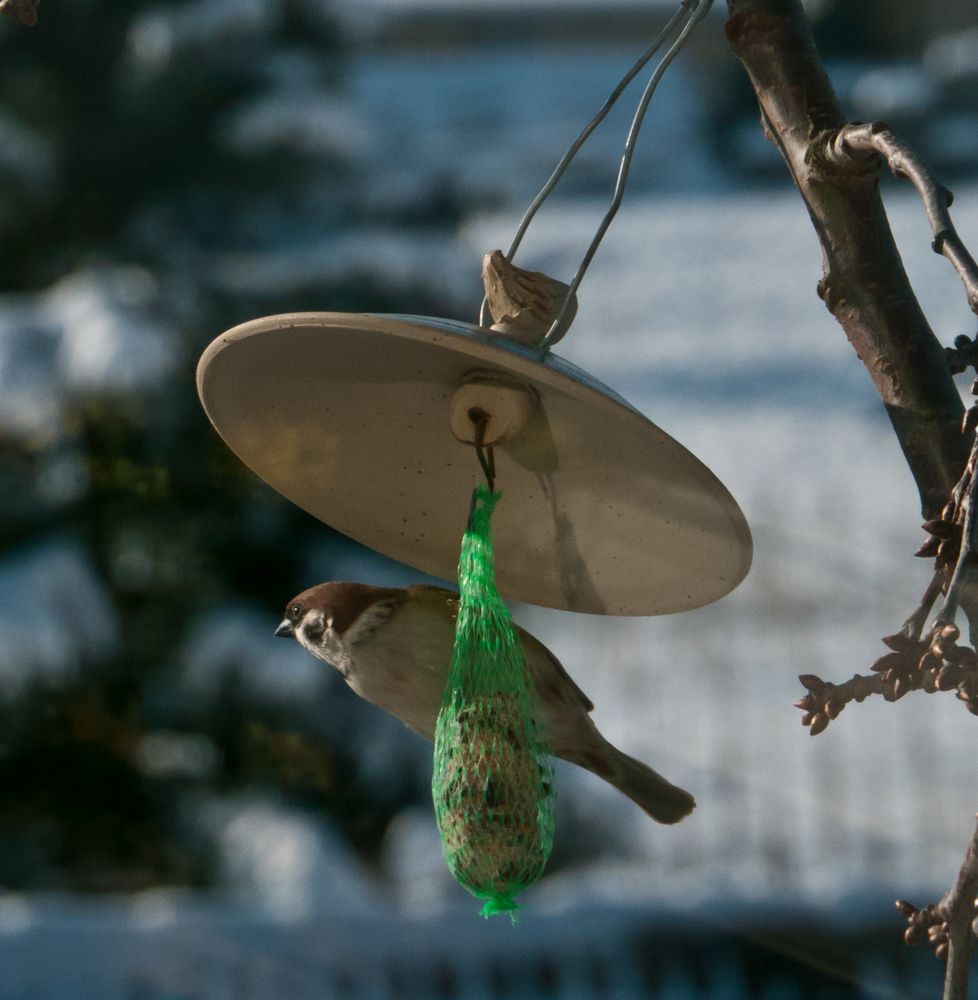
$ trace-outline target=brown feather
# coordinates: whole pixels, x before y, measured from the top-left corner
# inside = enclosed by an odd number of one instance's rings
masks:
[[[531,656],[533,651],[541,653],[553,667],[558,679],[557,684],[562,698],[569,694],[584,711],[590,713],[595,708],[593,703],[574,681],[552,651],[533,635],[517,625],[527,656]]]
[[[321,608],[332,621],[333,628],[342,636],[365,610],[379,600],[385,599],[400,603],[406,599],[405,590],[398,588],[381,588],[353,582],[329,582],[307,589],[290,602],[290,606],[298,604],[304,609],[315,607]]]

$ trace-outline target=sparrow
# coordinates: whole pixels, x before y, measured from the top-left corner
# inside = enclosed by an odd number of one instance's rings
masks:
[[[403,588],[383,588],[352,582],[328,582],[305,590],[288,603],[284,618],[273,634],[277,637],[295,639],[305,649],[337,670],[356,694],[394,716],[420,736],[433,741],[454,642],[458,595],[439,587],[420,585]],[[649,816],[661,823],[674,824],[693,811],[695,799],[647,766],[617,749],[600,734],[589,714],[594,707],[550,650],[530,633],[518,628],[537,696],[542,727],[550,752],[599,776],[637,803]]]
[[[491,329],[528,346],[538,346],[544,339],[560,312],[570,289],[568,285],[539,272],[526,271],[510,263],[500,250],[495,250],[484,255],[482,269],[482,276],[487,303],[494,322]],[[576,315],[577,302],[576,295],[550,344],[554,344],[562,338]]]

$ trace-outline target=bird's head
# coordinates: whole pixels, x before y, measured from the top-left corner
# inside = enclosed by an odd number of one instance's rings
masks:
[[[403,599],[404,592],[349,582],[332,582],[318,585],[301,593],[288,602],[283,619],[274,632],[275,637],[293,638],[308,651],[331,664],[345,674],[348,670],[354,650],[379,624],[389,618],[394,604]]]
[[[273,634],[281,638],[294,638],[300,645],[321,658],[333,661],[338,653],[342,652],[342,638],[337,632],[329,594],[317,593],[321,588],[312,588],[298,595],[288,602],[283,619]]]

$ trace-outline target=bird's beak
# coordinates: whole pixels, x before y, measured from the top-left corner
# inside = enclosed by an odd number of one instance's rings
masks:
[[[279,625],[274,632],[274,637],[278,637],[282,638],[289,637],[294,637],[294,626],[288,619],[284,619]]]

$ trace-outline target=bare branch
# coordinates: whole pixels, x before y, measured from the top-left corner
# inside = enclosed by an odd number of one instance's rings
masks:
[[[807,206],[823,250],[823,277],[818,290],[864,363],[885,406],[920,493],[925,518],[937,517],[965,463],[968,445],[960,431],[963,408],[947,366],[943,350],[931,330],[908,281],[878,193],[879,158],[829,156],[830,140],[847,126],[818,57],[800,0],[728,0],[727,38],[744,65],[756,92],[766,133],[778,147]]]
[[[814,736],[822,732],[850,701],[860,702],[875,693],[892,702],[915,690],[931,692],[954,690],[972,714],[978,714],[978,656],[973,649],[956,644],[961,632],[953,621],[962,596],[973,580],[978,554],[978,437],[976,433],[969,460],[940,516],[923,523],[930,536],[916,555],[935,556],[936,568],[917,608],[905,621],[900,631],[881,640],[892,651],[877,660],[870,668],[874,676],[856,675],[842,684],[829,683],[814,675],[801,675],[800,680],[809,692],[794,704],[804,712],[802,722]],[[922,636],[925,622],[946,583],[946,596],[929,631]]]
[[[975,899],[978,892],[978,828],[977,826],[955,884],[939,904],[945,914],[949,929],[948,937],[949,949],[945,986],[944,1000],[967,1000],[969,967],[972,945],[972,930],[975,913]]]
[[[882,639],[891,652],[878,659],[870,668],[875,676],[857,675],[840,685],[825,681],[815,675],[804,675],[799,679],[809,692],[794,704],[804,712],[802,722],[814,736],[824,731],[850,701],[862,701],[871,694],[880,694],[891,702],[914,690],[929,692],[954,690],[972,714],[978,715],[978,654],[974,649],[956,644],[961,632],[953,622],[960,603],[968,610],[973,646],[976,637],[974,607],[975,568],[978,560],[978,433],[974,433],[972,449],[966,467],[938,518],[923,523],[930,536],[916,554],[935,557],[935,571],[917,608],[905,621],[900,631]],[[946,596],[928,632],[922,637],[924,625],[939,594],[946,588]],[[976,406],[969,410],[965,425],[971,429]]]
[[[953,201],[953,194],[933,176],[910,146],[898,137],[883,123],[853,123],[842,127],[827,143],[826,155],[829,161],[845,169],[855,160],[874,161],[881,156],[896,177],[910,179],[921,196],[933,233],[932,249],[948,258],[958,273],[965,287],[970,308],[978,315],[978,266],[958,234],[951,219],[949,208]]]
[[[803,712],[802,722],[813,736],[822,733],[850,701],[861,702],[874,693],[881,695],[888,701],[896,701],[913,691],[921,690],[927,693],[955,691],[957,697],[972,714],[978,715],[978,654],[970,647],[956,644],[960,634],[956,625],[938,620],[924,638],[912,638],[903,632],[884,637],[883,641],[892,651],[874,662],[870,669],[874,675],[856,675],[842,684],[828,682],[811,673],[798,677],[808,693],[793,704]]]
[[[978,461],[978,434],[976,434],[965,470],[951,497],[958,510],[955,520],[962,523],[958,556],[944,602],[937,616],[937,622],[949,623],[953,622],[968,577],[972,575],[978,554],[978,540],[975,535],[978,522],[978,496],[978,477],[975,472]]]
[[[978,716],[978,655],[973,648],[958,646],[959,630],[951,621],[960,602],[977,630],[978,607],[970,570],[975,563],[978,441],[967,460],[978,417],[972,410],[962,432],[963,408],[952,378],[952,369],[978,360],[978,342],[955,341],[955,349],[945,352],[935,338],[910,287],[879,196],[879,168],[884,159],[898,176],[910,177],[923,199],[934,235],[933,248],[947,256],[964,283],[972,310],[978,313],[978,268],[954,229],[948,211],[952,195],[923,168],[916,156],[884,127],[853,125],[845,121],[817,54],[800,0],[728,0],[727,38],[746,69],[757,96],[765,135],[778,147],[805,202],[823,250],[823,277],[818,290],[866,367],[889,416],[918,489],[930,538],[918,554],[936,557],[936,571],[921,602],[900,632],[883,640],[892,651],[872,665],[873,676],[856,675],[839,686],[807,674],[800,678],[808,693],[796,703],[813,735],[823,731],[848,703],[877,694],[894,701],[912,690],[952,690]],[[898,903],[908,922],[907,943],[930,938],[939,957],[947,958],[945,1000],[966,1000],[974,898],[978,885],[978,830],[956,883],[940,904],[920,910],[905,902]],[[929,632],[920,636],[931,609],[945,584],[948,596]]]
[[[978,887],[978,827],[976,827],[955,884],[939,902],[920,909],[905,900],[897,900],[896,905],[909,924],[903,938],[909,944],[929,943],[937,957],[947,961],[943,1000],[968,1000],[968,979]]]
[[[838,716],[850,701],[861,702],[872,694],[890,695],[887,700],[896,700],[881,675],[869,676],[856,674],[850,680],[838,685],[821,679],[815,675],[800,675],[799,680],[809,693],[794,703],[796,707],[803,711],[802,724],[810,729],[810,735],[815,736],[826,729],[830,721]]]
[[[924,626],[938,595],[941,593],[944,576],[939,565],[918,605],[918,606],[905,622],[899,633],[912,641],[920,639]],[[939,530],[934,525],[948,525],[946,521],[938,520],[925,523],[924,527],[933,531]],[[884,644],[888,641],[884,638]]]

